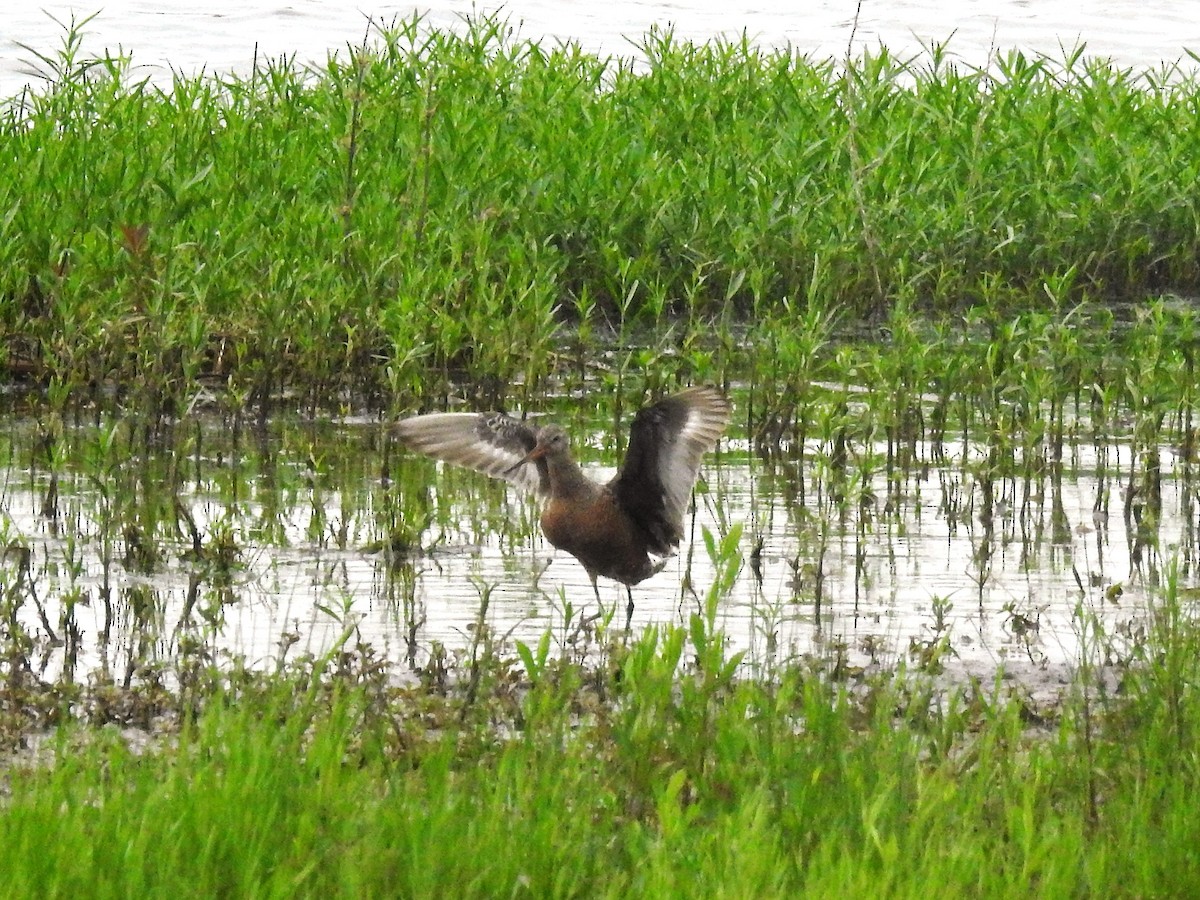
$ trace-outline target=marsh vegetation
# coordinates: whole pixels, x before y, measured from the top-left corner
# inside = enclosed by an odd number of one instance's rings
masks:
[[[1077,52],[1056,60],[999,52],[985,72],[962,67],[939,45],[918,59],[813,60],[733,42],[694,46],[653,31],[636,63],[515,40],[499,19],[480,19],[456,35],[401,21],[312,71],[265,59],[251,73],[145,82],[129,58],[82,58],[75,28],[43,66],[46,84],[7,103],[0,127],[0,366],[6,379],[1,443],[0,866],[15,893],[401,895],[837,894],[1189,894],[1196,886],[1197,566],[1196,296],[1200,272],[1200,83],[1183,68],[1127,72]],[[547,570],[534,509],[495,484],[404,455],[387,424],[412,410],[497,408],[554,414],[601,467],[620,457],[624,422],[644,399],[695,381],[721,384],[735,401],[735,423],[704,473],[683,554],[646,596],[628,636],[561,560]]]

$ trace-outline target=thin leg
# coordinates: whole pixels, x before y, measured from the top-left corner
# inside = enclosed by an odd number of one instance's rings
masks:
[[[604,620],[605,614],[603,603],[601,599],[598,587],[597,578],[595,574],[589,573],[589,575],[595,596],[597,605],[597,609],[593,619],[597,619]]]
[[[627,612],[626,633],[630,633],[631,629],[632,616],[634,611],[634,602],[632,596],[631,588],[627,585],[628,602],[627,607]]]

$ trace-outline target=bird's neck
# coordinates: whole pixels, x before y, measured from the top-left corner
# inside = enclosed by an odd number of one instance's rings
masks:
[[[578,464],[569,455],[561,454],[552,457],[548,456],[546,460],[550,482],[550,493],[553,498],[578,500],[591,499],[599,492],[599,486],[584,475]]]

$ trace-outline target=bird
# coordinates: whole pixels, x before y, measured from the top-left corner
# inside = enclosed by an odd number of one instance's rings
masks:
[[[501,413],[431,413],[399,419],[392,432],[411,451],[505,480],[545,499],[540,519],[543,534],[551,545],[576,557],[587,573],[599,604],[598,576],[624,584],[627,592],[626,631],[631,627],[634,608],[632,587],[660,571],[683,537],[683,518],[705,453],[714,448],[729,423],[732,406],[717,387],[702,385],[682,389],[638,410],[631,425],[626,456],[615,477],[601,484],[586,476],[572,455],[567,431],[555,424],[539,425]]]

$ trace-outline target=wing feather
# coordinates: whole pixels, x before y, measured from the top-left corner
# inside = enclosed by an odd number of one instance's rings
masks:
[[[658,554],[670,553],[683,537],[683,519],[704,453],[715,445],[729,422],[731,405],[716,387],[698,386],[676,393],[640,410],[632,423],[626,459],[615,479],[609,485],[619,504],[650,537],[650,550]]]
[[[500,413],[436,413],[407,418],[396,423],[394,427],[395,434],[408,448],[422,454],[508,481],[523,490],[539,494],[548,493],[549,481],[545,460],[537,460],[524,465],[518,465],[537,443],[537,429],[524,422]]]

